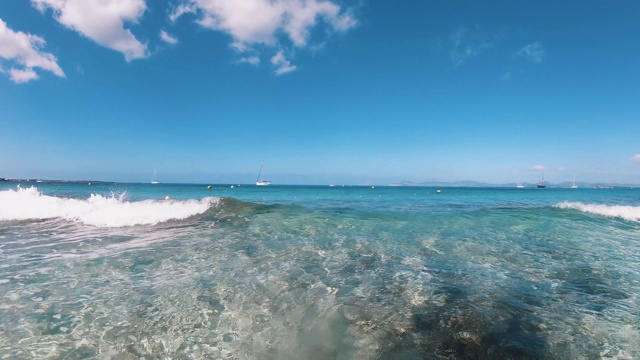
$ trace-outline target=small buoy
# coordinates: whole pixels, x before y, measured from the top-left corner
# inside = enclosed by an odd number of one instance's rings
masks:
[[[170,196],[166,196],[165,199],[166,200],[170,200]]]
[[[211,189],[212,187],[210,184],[208,187],[207,185],[207,189]]]
[[[88,186],[91,186],[93,184],[90,182],[88,182]]]
[[[441,190],[439,189],[435,191],[438,193],[441,193]]]

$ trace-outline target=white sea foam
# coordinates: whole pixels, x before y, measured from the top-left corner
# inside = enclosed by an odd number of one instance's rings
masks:
[[[605,216],[610,217],[616,217],[631,221],[640,221],[640,206],[605,205],[599,204],[586,204],[578,202],[562,202],[555,205],[555,207],[565,209],[575,209],[583,212]]]
[[[61,218],[99,227],[120,227],[138,225],[152,225],[174,219],[180,220],[205,212],[208,208],[219,203],[219,198],[209,197],[198,200],[161,200],[125,201],[124,196],[114,197],[116,196],[107,197],[93,194],[87,199],[71,199],[44,195],[34,186],[28,188],[0,191],[0,221],[7,220],[23,220]]]

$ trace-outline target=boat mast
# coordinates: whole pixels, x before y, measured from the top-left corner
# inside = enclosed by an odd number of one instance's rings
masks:
[[[256,182],[259,182],[260,180],[261,173],[263,166],[263,164],[261,164],[261,166]]]

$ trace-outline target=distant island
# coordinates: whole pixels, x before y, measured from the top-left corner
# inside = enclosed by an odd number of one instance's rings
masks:
[[[520,182],[522,183],[505,183],[497,184],[474,181],[466,180],[468,181],[455,181],[451,182],[439,181],[430,181],[420,182],[404,181],[397,183],[388,184],[388,186],[395,187],[457,187],[480,188],[492,187],[495,188],[536,188],[536,183]],[[0,177],[0,182],[33,182],[40,183],[44,182],[55,183],[86,183],[88,182],[96,184],[103,183],[120,183],[116,181],[86,180],[61,180],[39,179],[32,179],[4,178]],[[578,188],[640,188],[640,184],[620,183],[590,183],[585,182],[576,184]],[[551,183],[546,182],[547,188],[571,188],[572,182]],[[345,185],[348,186],[370,186],[370,184],[362,184],[360,185]],[[292,186],[297,184],[288,184]]]
[[[494,187],[515,188],[521,185],[525,188],[536,188],[536,184],[524,182],[520,183],[509,183],[495,184],[473,181],[456,181],[452,182],[432,181],[421,182],[401,181],[403,182],[389,184],[389,186],[428,187]],[[575,183],[580,188],[635,188],[640,187],[638,184],[603,183]],[[552,183],[546,182],[547,187],[554,188],[570,188],[573,184],[570,182]]]

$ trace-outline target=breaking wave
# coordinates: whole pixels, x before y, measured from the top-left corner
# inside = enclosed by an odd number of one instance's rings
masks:
[[[562,202],[555,205],[555,207],[563,209],[575,209],[587,213],[610,217],[616,217],[631,221],[640,221],[640,206],[605,205],[599,204],[586,204],[578,202]]]
[[[148,200],[131,202],[125,199],[123,195],[107,197],[93,194],[87,199],[81,199],[63,198],[44,195],[34,186],[28,188],[0,191],[0,221],[15,220],[32,220],[58,218],[79,222],[98,227],[121,227],[139,225],[153,225],[170,220],[179,220],[203,213],[212,206],[218,205],[220,198],[208,197],[198,200]]]

